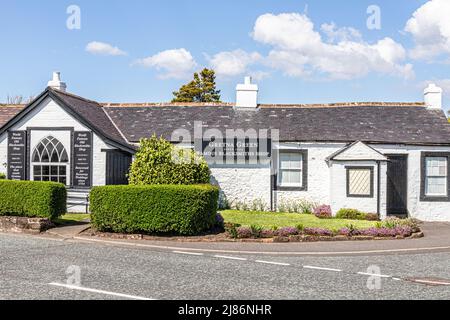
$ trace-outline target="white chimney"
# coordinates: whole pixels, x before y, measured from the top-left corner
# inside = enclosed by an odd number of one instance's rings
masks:
[[[59,90],[65,92],[67,87],[65,83],[61,81],[60,72],[53,72],[53,78],[52,80],[48,82],[48,87]]]
[[[252,78],[248,76],[245,79],[244,84],[238,84],[236,88],[236,107],[241,108],[254,108],[254,109],[258,107],[258,85],[252,83]]]
[[[436,109],[442,109],[442,94],[443,90],[439,87],[432,83],[424,90],[424,100],[427,108]]]

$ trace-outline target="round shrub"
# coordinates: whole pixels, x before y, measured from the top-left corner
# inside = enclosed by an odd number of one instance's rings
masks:
[[[181,185],[204,184],[210,183],[210,170],[205,160],[197,154],[194,150],[177,148],[165,139],[154,136],[149,139],[142,139],[140,142],[140,147],[131,166],[129,177],[129,184],[134,185]]]
[[[314,214],[317,218],[324,219],[328,219],[332,218],[332,213],[331,206],[327,205],[323,205],[316,207],[314,210]]]
[[[4,173],[0,173],[0,180],[2,180],[6,179],[6,175]]]
[[[367,215],[365,213],[358,210],[357,209],[343,208],[338,211],[336,215],[336,218],[341,219],[360,220],[365,220]]]

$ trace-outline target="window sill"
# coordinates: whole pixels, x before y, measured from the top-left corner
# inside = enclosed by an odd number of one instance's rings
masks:
[[[283,185],[285,186],[278,185],[276,191],[306,191],[307,189],[306,187],[302,186],[289,186]]]
[[[450,197],[448,196],[422,196],[420,199],[421,202],[450,202]]]

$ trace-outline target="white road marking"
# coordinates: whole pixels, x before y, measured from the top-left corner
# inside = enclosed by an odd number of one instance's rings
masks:
[[[327,271],[340,272],[344,271],[340,269],[328,268],[321,267],[309,266],[303,266],[303,268],[308,269],[322,270]]]
[[[357,274],[361,275],[370,276],[376,277],[387,278],[391,278],[393,277],[389,275],[385,275],[372,273],[358,272]]]
[[[413,282],[421,283],[423,284],[440,285],[450,286],[450,282],[433,281],[429,280],[413,280]]]
[[[237,257],[227,256],[216,255],[213,257],[217,258],[228,259],[233,260],[246,261],[249,259]]]
[[[394,277],[393,279],[392,277],[392,280],[399,281],[403,280],[402,279]]]
[[[254,262],[266,264],[270,264],[284,266],[290,266],[290,264],[289,263],[285,263],[275,262],[269,261],[257,260]]]
[[[49,283],[49,285],[53,286],[66,288],[71,290],[75,290],[88,292],[114,296],[136,300],[155,300],[149,298],[119,293],[107,291],[88,288],[83,287],[79,286],[70,285],[52,282],[53,283]]]
[[[198,256],[202,256],[205,254],[201,253],[190,252],[180,251],[173,251],[173,253],[179,254],[190,255]]]

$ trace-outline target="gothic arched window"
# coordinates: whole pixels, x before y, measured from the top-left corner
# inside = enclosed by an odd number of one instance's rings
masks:
[[[33,177],[35,181],[50,181],[64,183],[62,184],[67,184],[67,168],[69,161],[68,153],[60,141],[52,136],[48,136],[40,141],[33,151],[32,159],[33,165]]]

